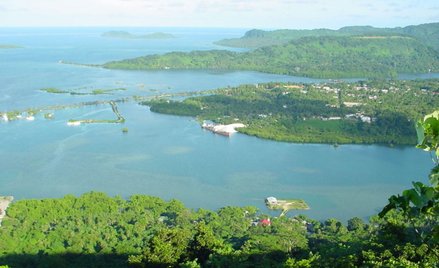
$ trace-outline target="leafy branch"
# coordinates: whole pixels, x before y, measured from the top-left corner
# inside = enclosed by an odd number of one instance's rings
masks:
[[[439,160],[439,110],[428,115],[418,122],[416,127],[418,138],[418,145],[416,147],[432,153],[433,162],[436,163],[429,176],[430,185],[426,185],[420,182],[413,182],[413,188],[403,191],[402,195],[394,195],[389,198],[389,204],[385,206],[379,214],[380,217],[384,217],[389,211],[394,210],[401,211],[412,226],[422,242],[428,245],[435,255],[439,256],[438,252],[434,247],[439,241]]]

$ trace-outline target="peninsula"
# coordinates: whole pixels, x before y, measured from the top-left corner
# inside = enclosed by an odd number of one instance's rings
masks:
[[[439,107],[439,79],[420,81],[361,81],[353,83],[339,82],[315,84],[272,83],[245,85],[234,87],[219,89],[206,96],[190,97],[182,101],[176,101],[164,98],[157,98],[145,101],[141,103],[150,107],[151,112],[167,114],[196,117],[199,122],[207,120],[219,125],[241,124],[246,128],[236,128],[238,132],[263,138],[273,140],[302,143],[318,143],[341,144],[352,143],[371,144],[375,143],[395,145],[416,144],[416,133],[413,126],[417,119]],[[211,124],[210,128],[215,130],[215,125]]]

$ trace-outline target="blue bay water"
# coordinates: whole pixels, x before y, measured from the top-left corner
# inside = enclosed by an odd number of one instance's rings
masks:
[[[145,107],[129,101],[118,106],[126,121],[125,125],[109,124],[82,125],[78,127],[69,127],[65,124],[69,119],[114,118],[110,105],[101,105],[54,111],[55,120],[46,120],[38,115],[35,121],[19,121],[0,124],[0,195],[14,195],[17,199],[30,198],[61,197],[66,194],[80,194],[90,191],[102,191],[112,195],[127,197],[133,194],[149,194],[167,199],[176,198],[193,208],[203,207],[213,209],[228,205],[255,206],[268,213],[263,203],[264,198],[271,195],[281,198],[301,198],[306,200],[312,208],[306,214],[319,219],[334,217],[345,220],[355,216],[367,217],[376,213],[385,204],[388,197],[410,187],[411,180],[425,180],[432,163],[428,154],[413,148],[391,148],[373,145],[345,145],[335,148],[329,145],[293,144],[269,141],[238,134],[229,139],[205,131],[191,118],[153,114]],[[14,29],[0,29],[0,44],[18,44],[25,48],[0,50],[0,111],[105,99],[114,99],[130,95],[150,96],[155,94],[202,90],[248,83],[276,81],[317,82],[322,80],[248,72],[157,71],[151,72],[109,70],[61,64],[60,60],[87,63],[98,63],[150,54],[201,49],[219,49],[212,42],[219,39],[241,36],[246,30],[228,29],[184,29],[180,28],[152,29],[131,28],[126,30],[137,34],[160,31],[173,33],[178,38],[167,40],[129,40],[104,38],[99,35],[110,28],[86,28]],[[103,96],[75,96],[44,93],[38,90],[45,87],[86,90],[123,87],[128,89]],[[427,74],[420,78],[438,77],[438,74]],[[121,127],[127,127],[130,133],[122,134]]]

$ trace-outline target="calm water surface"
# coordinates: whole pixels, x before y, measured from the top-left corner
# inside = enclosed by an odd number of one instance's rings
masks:
[[[355,216],[366,217],[374,214],[385,204],[388,197],[410,186],[411,181],[424,179],[432,165],[429,155],[413,148],[390,148],[379,146],[346,145],[335,148],[329,145],[291,144],[263,140],[238,134],[229,139],[206,132],[192,118],[161,115],[149,112],[148,108],[134,103],[124,103],[118,107],[126,119],[125,125],[85,125],[70,128],[65,123],[72,118],[114,118],[111,108],[106,105],[56,111],[54,121],[38,117],[33,122],[21,121],[0,124],[0,195],[14,195],[17,199],[30,198],[59,197],[68,194],[79,194],[93,190],[126,197],[138,193],[158,196],[167,199],[176,198],[193,208],[203,207],[213,209],[229,205],[253,205],[265,210],[262,199],[272,195],[281,198],[304,198],[312,208],[306,214],[319,219],[334,217],[345,220]],[[59,60],[89,63],[97,63],[149,54],[200,49],[219,49],[212,42],[219,39],[241,36],[246,30],[214,29],[125,29],[134,33],[161,31],[173,33],[178,38],[169,40],[124,40],[103,38],[99,35],[110,28],[74,29],[0,29],[0,43],[23,45],[22,49],[0,50],[0,110],[22,109],[57,104],[64,104],[101,99],[110,99],[134,95],[147,96],[160,93],[202,90],[239,84],[275,81],[315,82],[322,80],[248,72],[227,72],[175,71],[131,72],[58,64]],[[38,90],[44,87],[57,87],[63,89],[91,89],[124,87],[128,90],[108,96],[76,96],[49,94]],[[409,76],[410,79],[439,77],[436,73],[420,76]],[[129,134],[122,134],[121,127],[128,127]]]

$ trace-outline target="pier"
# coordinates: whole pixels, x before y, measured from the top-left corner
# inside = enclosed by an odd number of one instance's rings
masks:
[[[204,122],[202,125],[202,128],[206,129],[214,133],[219,134],[224,136],[229,137],[233,134],[237,132],[236,128],[240,128],[245,127],[245,125],[240,123],[231,124],[227,125],[218,124],[208,123]]]
[[[304,200],[296,199],[280,200],[274,197],[267,197],[265,200],[266,207],[272,210],[281,210],[281,213],[279,217],[285,216],[286,213],[291,210],[309,210],[310,208],[306,203]]]

